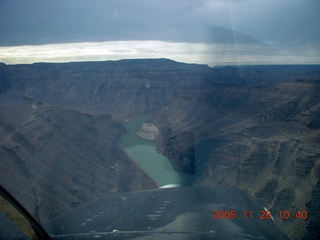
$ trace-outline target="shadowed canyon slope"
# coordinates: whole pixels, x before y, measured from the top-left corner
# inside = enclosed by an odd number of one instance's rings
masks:
[[[34,215],[42,215],[44,211],[53,216],[64,210],[109,193],[155,187],[154,182],[137,167],[120,148],[118,143],[125,130],[122,125],[111,118],[110,114],[116,119],[126,116],[149,114],[153,123],[159,130],[157,149],[168,157],[174,167],[178,170],[194,176],[190,184],[235,186],[247,190],[265,206],[275,212],[287,210],[291,212],[307,209],[309,214],[307,221],[299,219],[284,220],[275,217],[281,228],[293,238],[315,238],[318,234],[320,199],[320,66],[250,66],[211,68],[205,65],[185,64],[163,59],[148,60],[126,60],[118,61],[56,64],[8,65],[0,64],[0,89],[1,107],[0,111],[1,169],[13,169],[1,174],[1,183],[9,186],[12,179],[16,179],[15,193],[25,199],[31,197],[32,201],[27,201]],[[45,204],[39,209],[35,209],[36,201],[53,202],[58,206],[58,213]],[[50,199],[52,192],[67,199]],[[54,185],[49,184],[56,176],[59,180]]]
[[[0,104],[1,115],[8,117],[0,119],[12,122],[2,123],[2,136],[9,134],[2,138],[0,145],[1,184],[10,190],[17,199],[21,199],[26,208],[40,221],[45,221],[81,204],[111,193],[139,190],[156,187],[155,182],[148,177],[122,150],[119,146],[120,137],[125,130],[121,124],[113,121],[110,115],[104,114],[98,115],[84,114],[66,107],[47,104],[26,97],[21,101],[5,101]]]

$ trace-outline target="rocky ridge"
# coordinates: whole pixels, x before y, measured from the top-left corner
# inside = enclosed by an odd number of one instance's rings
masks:
[[[314,209],[318,209],[320,202],[316,199],[319,179],[317,174],[320,162],[320,132],[317,125],[320,107],[319,84],[303,84],[295,82],[274,85],[262,88],[255,88],[244,86],[214,86],[201,94],[193,93],[191,97],[183,94],[176,99],[174,103],[160,111],[154,120],[159,127],[162,141],[157,147],[170,158],[175,166],[186,173],[193,174],[195,178],[194,184],[235,186],[247,190],[272,212],[277,213],[281,210],[289,210],[292,214],[300,210],[308,210],[312,216],[306,221],[299,219],[292,219],[288,221],[274,217],[290,237],[298,239],[318,236],[319,232],[315,226],[319,224]]]
[[[148,177],[125,153],[119,146],[120,137],[126,131],[122,125],[112,120],[111,116],[106,114],[98,115],[83,113],[66,107],[48,104],[36,100],[26,99],[18,104],[30,113],[26,119],[7,136],[3,138],[0,144],[0,154],[1,184],[8,189],[17,199],[21,199],[22,204],[41,222],[46,221],[81,204],[112,193],[139,190],[156,187],[155,182]],[[23,118],[23,114],[19,116]]]

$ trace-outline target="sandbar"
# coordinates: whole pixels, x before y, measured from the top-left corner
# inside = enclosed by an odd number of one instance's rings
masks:
[[[159,133],[159,132],[158,128],[154,125],[150,123],[143,123],[141,127],[136,133],[139,136],[145,139],[150,140],[155,140]]]

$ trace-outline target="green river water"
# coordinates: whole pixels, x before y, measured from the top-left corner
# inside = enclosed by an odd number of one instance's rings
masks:
[[[141,127],[143,122],[146,122],[145,118],[141,117],[137,117],[131,119],[123,125],[127,128],[127,134],[124,135],[121,144],[121,146],[126,152],[150,177],[154,179],[159,186],[162,186],[170,184],[183,184],[183,180],[181,176],[177,173],[171,165],[168,159],[163,155],[157,152],[155,146],[157,141],[144,139],[138,136],[136,133]]]

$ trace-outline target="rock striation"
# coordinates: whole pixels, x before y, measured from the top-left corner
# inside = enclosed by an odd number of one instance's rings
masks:
[[[113,121],[111,116],[106,114],[96,115],[80,112],[66,107],[48,104],[37,101],[26,100],[19,105],[24,105],[24,109],[31,108],[29,115],[23,120],[21,125],[16,128],[1,140],[0,147],[0,154],[1,184],[11,192],[40,222],[44,222],[60,214],[87,202],[112,193],[146,189],[156,187],[155,182],[146,175],[126,154],[119,146],[120,137],[124,133],[125,129],[120,123]],[[35,109],[32,108],[32,104],[39,106]],[[16,112],[12,115],[16,116],[20,113]]]
[[[297,219],[285,220],[275,216],[276,220],[291,238],[306,239],[311,237],[315,239],[319,236],[315,211],[320,205],[320,201],[316,198],[319,178],[317,174],[317,170],[320,163],[320,132],[316,125],[320,109],[319,84],[303,84],[294,81],[290,83],[279,83],[265,87],[237,86],[215,86],[200,93],[195,91],[190,94],[182,94],[168,107],[162,108],[157,114],[154,120],[159,127],[162,141],[157,147],[171,159],[174,166],[184,172],[194,175],[195,180],[192,184],[205,185],[217,185],[234,186],[248,190],[254,196],[265,206],[273,212],[288,210],[292,213],[306,209],[313,216],[305,220]]]

